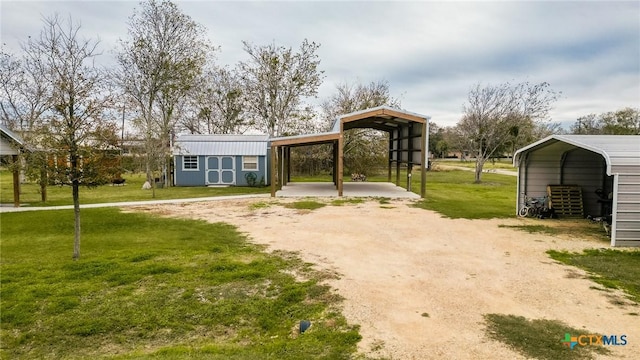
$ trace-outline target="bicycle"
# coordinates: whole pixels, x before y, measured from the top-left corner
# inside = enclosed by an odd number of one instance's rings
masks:
[[[547,196],[541,197],[530,197],[525,194],[525,205],[519,210],[518,215],[521,217],[537,217],[547,209],[546,202],[547,204]]]

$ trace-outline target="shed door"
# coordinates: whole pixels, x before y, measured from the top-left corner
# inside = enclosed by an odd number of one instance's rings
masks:
[[[206,159],[206,169],[205,173],[207,185],[235,185],[235,157],[231,156],[208,156]]]

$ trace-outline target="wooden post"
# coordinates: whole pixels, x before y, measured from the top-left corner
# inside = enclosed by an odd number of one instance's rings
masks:
[[[428,164],[428,119],[425,119],[425,121],[422,125],[422,135],[421,140],[422,138],[421,149],[421,198],[425,198],[426,194],[426,172]]]
[[[338,196],[343,196],[343,163],[344,159],[343,148],[344,144],[343,133],[343,125],[341,121],[340,128],[340,134],[338,140],[338,172],[337,176],[338,188]]]
[[[338,189],[338,142],[334,140],[331,144],[332,147],[333,157],[332,171],[333,175],[333,185],[335,185],[337,191]]]
[[[281,145],[280,150],[280,151],[278,155],[278,175],[279,183],[278,181],[279,186],[279,190],[281,190],[284,185],[284,157],[285,147]]]
[[[14,165],[13,170],[13,185],[14,203],[14,207],[19,207],[20,205],[20,169],[18,165],[18,161],[19,161],[18,155],[13,155],[12,157]]]
[[[276,157],[277,147],[273,146],[271,148],[271,152],[270,156],[271,160],[270,168],[271,174],[270,172],[271,190],[271,197],[275,197],[276,193],[276,173],[277,159]]]
[[[286,180],[287,178],[287,183],[290,182],[291,182],[291,147],[287,147],[287,157],[286,155],[287,161],[287,175]]]
[[[392,141],[393,131],[389,131],[389,138],[388,145],[389,149],[388,154],[388,182],[391,182],[392,162],[392,158],[393,152],[392,153],[393,146]]]
[[[396,180],[395,182],[396,186],[400,186],[400,167],[402,159],[402,152],[401,145],[402,143],[400,138],[402,137],[403,129],[402,127],[398,127],[398,134],[396,138]]]

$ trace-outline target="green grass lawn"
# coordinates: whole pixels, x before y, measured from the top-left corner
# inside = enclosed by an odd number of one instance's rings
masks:
[[[514,171],[514,172],[518,169],[514,167],[511,159],[497,159],[494,161],[489,160],[485,163],[482,170],[493,170],[497,169]],[[462,161],[458,159],[433,159],[431,164],[437,165],[439,164],[453,166],[470,168],[475,170],[475,160],[468,160]]]
[[[82,254],[80,260],[72,262],[73,234],[73,211],[40,211],[2,214],[0,258],[2,266],[1,288],[2,298],[0,341],[0,358],[67,359],[95,358],[240,359],[348,359],[353,355],[360,337],[356,327],[349,326],[334,305],[341,300],[321,280],[327,276],[315,271],[291,254],[271,255],[252,245],[232,226],[201,221],[161,218],[141,213],[122,213],[115,208],[82,210]],[[312,328],[303,335],[297,335],[296,326],[303,318],[312,321]],[[306,280],[295,280],[294,272],[301,273]]]
[[[460,170],[454,171],[428,171],[427,178],[426,198],[416,203],[417,207],[439,212],[445,216],[451,218],[483,219],[494,218],[511,218],[515,216],[516,187],[516,177],[491,173],[483,174],[483,182],[479,184],[474,184],[474,173]],[[412,190],[419,192],[420,186],[420,181],[419,177],[413,177]]]
[[[81,187],[80,192],[80,200],[81,204],[150,200],[154,200],[151,190],[143,190],[142,186],[145,181],[145,176],[141,174],[125,175],[126,185],[118,186],[105,185],[94,188]],[[170,187],[170,188],[157,188],[155,200],[204,197],[230,195],[266,193],[270,192],[268,187]],[[72,205],[71,186],[51,186],[47,187],[48,202],[41,203],[40,189],[38,185],[34,183],[21,184],[21,203],[31,206],[43,206]],[[0,203],[13,203],[12,174],[6,170],[0,170]]]
[[[620,289],[626,292],[631,300],[640,304],[640,250],[621,251],[610,249],[588,249],[580,253],[563,252],[551,250],[547,253],[554,259],[569,265],[575,266],[583,269],[592,274],[591,279],[607,288]]]
[[[488,335],[495,340],[500,341],[529,358],[534,359],[559,360],[571,360],[594,359],[594,353],[603,354],[610,354],[609,350],[601,346],[577,346],[572,349],[562,344],[564,334],[574,336],[587,335],[595,332],[584,329],[573,328],[560,321],[545,319],[527,319],[521,316],[497,314],[485,314],[486,330]]]
[[[417,207],[436,211],[450,218],[484,219],[493,218],[509,218],[515,216],[516,187],[516,177],[506,175],[486,173],[482,178],[483,182],[479,184],[474,184],[474,172],[460,170],[450,170],[445,171],[428,171],[426,177],[426,198],[416,203]],[[291,178],[293,182],[303,182],[332,181],[330,175],[320,175],[316,176],[297,176]],[[414,171],[411,184],[411,191],[420,194],[420,171]],[[385,175],[368,176],[367,181],[376,182],[386,182],[389,178]],[[401,171],[400,185],[406,189],[406,171]],[[343,181],[350,182],[350,176],[345,176]],[[391,180],[395,182],[395,173]]]

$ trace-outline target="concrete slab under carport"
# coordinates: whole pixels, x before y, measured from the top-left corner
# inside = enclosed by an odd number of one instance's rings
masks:
[[[352,182],[343,184],[343,196],[348,197],[373,197],[396,198],[420,199],[420,195],[407,190],[392,183],[382,182]],[[299,182],[295,183],[289,183],[276,192],[276,197],[338,197],[338,191],[333,183],[329,182]]]

